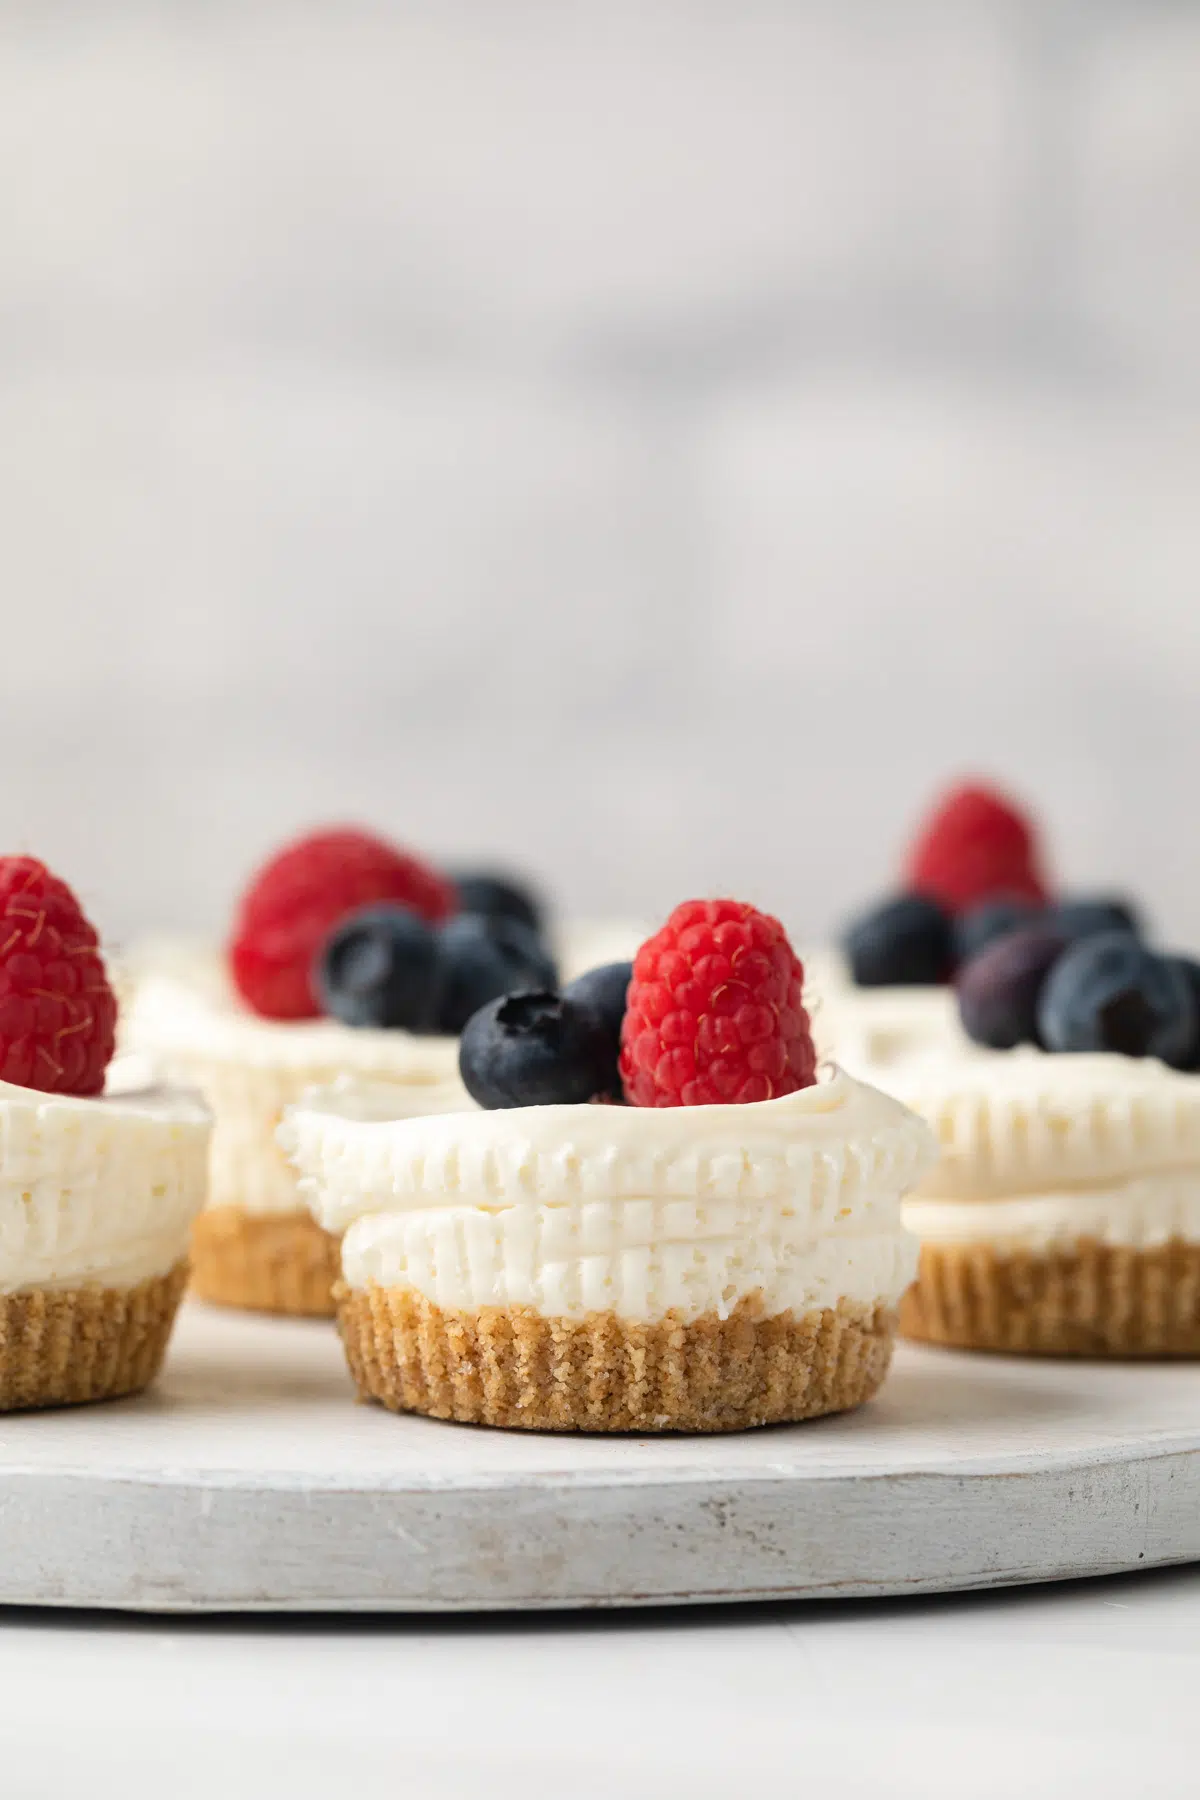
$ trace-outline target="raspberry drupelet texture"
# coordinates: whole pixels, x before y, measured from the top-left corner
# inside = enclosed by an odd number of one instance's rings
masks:
[[[385,901],[406,907],[432,924],[445,919],[457,909],[454,887],[426,864],[375,836],[351,827],[316,832],[284,846],[257,874],[238,905],[229,957],[234,982],[242,998],[259,1015],[284,1021],[318,1017],[321,1011],[312,983],[315,961],[328,935],[341,920],[362,907]]]
[[[912,890],[937,901],[952,913],[962,913],[981,901],[997,896],[1043,904],[1048,898],[1034,826],[1010,800],[996,790],[980,785],[965,785],[952,790],[929,817],[915,839],[906,864],[907,883]]]
[[[620,1070],[628,1102],[652,1107],[755,1102],[791,1093],[816,1081],[816,1058],[809,1018],[802,1001],[803,969],[779,921],[740,901],[719,899],[687,902],[677,907],[661,930],[641,947],[634,964],[622,1029]]]
[[[99,951],[97,935],[70,889],[38,860],[23,856],[0,857],[0,1080],[50,1093],[84,1096],[100,1094],[114,1049],[117,1006]]]

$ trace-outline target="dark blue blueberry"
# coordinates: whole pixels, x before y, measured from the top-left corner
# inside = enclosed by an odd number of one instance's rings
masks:
[[[1098,895],[1069,897],[1051,905],[1047,911],[1047,921],[1072,942],[1101,933],[1122,930],[1139,936],[1142,930],[1142,923],[1136,908],[1129,902],[1117,896]]]
[[[613,1034],[619,1038],[626,1008],[627,993],[633,972],[632,962],[620,962],[603,965],[592,969],[579,976],[563,989],[564,997],[586,1007],[600,1017]]]
[[[526,989],[551,989],[557,985],[557,971],[552,957],[536,934],[513,919],[463,913],[452,918],[440,930],[438,937],[442,984],[437,1016],[438,1028],[445,1034],[457,1035],[480,1006],[503,995]]]
[[[860,986],[919,985],[943,983],[949,976],[953,957],[951,920],[937,903],[922,896],[906,895],[887,901],[853,922],[845,935],[844,946],[854,981]]]
[[[1008,1049],[1022,1043],[1038,1044],[1038,1008],[1042,989],[1052,967],[1065,950],[1066,941],[1061,934],[1039,923],[1022,927],[992,941],[959,970],[955,986],[963,1029],[972,1040],[995,1049]]]
[[[1193,959],[1184,957],[1171,957],[1167,959],[1182,975],[1189,987],[1196,1013],[1197,1026],[1190,1052],[1184,1055],[1175,1066],[1190,1071],[1200,1070],[1200,963]]]
[[[556,1104],[576,1104],[621,1093],[612,1035],[593,1011],[557,994],[545,991],[510,994],[490,1002],[472,1016],[463,1031],[458,1061],[465,1088],[480,1105],[489,1109]]]
[[[341,922],[326,940],[314,969],[314,985],[324,1013],[354,1027],[403,1028],[417,1033],[434,1030],[440,986],[438,935],[417,914],[397,906],[381,905],[358,910]]]
[[[955,920],[953,930],[955,959],[959,965],[965,964],[994,941],[1018,929],[1031,925],[1039,918],[1041,909],[1032,901],[1017,895],[997,895],[976,905]]]
[[[525,884],[499,872],[477,871],[461,871],[451,876],[457,891],[462,912],[488,917],[513,919],[540,936],[544,928],[544,908],[538,896]]]
[[[1152,952],[1125,929],[1088,937],[1071,944],[1054,966],[1042,990],[1038,1016],[1039,1034],[1046,1048],[1057,1051],[1109,1051],[1137,1057],[1152,1056],[1178,1066],[1194,1053],[1198,1025],[1196,1005],[1188,978],[1177,962]]]

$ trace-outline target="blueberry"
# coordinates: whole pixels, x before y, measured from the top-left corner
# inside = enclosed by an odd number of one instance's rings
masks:
[[[1040,1037],[1048,1049],[1059,1051],[1110,1051],[1132,1056],[1152,1056],[1180,1066],[1195,1050],[1197,1011],[1190,982],[1178,963],[1149,951],[1138,939],[1124,929],[1091,936],[1071,944],[1052,969],[1041,994],[1038,1016]]]
[[[862,986],[936,984],[946,981],[952,962],[952,927],[948,914],[934,901],[918,895],[904,895],[884,903],[854,921],[845,934],[844,946],[855,983]]]
[[[621,962],[598,966],[579,976],[563,989],[564,997],[586,1007],[600,1017],[614,1035],[619,1038],[626,1008],[627,993],[633,972],[632,962]]]
[[[1017,929],[1031,925],[1038,919],[1041,909],[1032,901],[1017,895],[996,895],[976,905],[954,922],[953,936],[956,961],[963,965],[997,939]]]
[[[416,1032],[433,1031],[440,987],[439,948],[436,933],[417,914],[397,906],[381,905],[358,910],[340,923],[325,941],[314,968],[314,986],[324,1012],[349,1026],[401,1028]]]
[[[612,1035],[593,1011],[563,996],[545,990],[506,995],[483,1006],[469,1020],[462,1034],[459,1063],[463,1083],[479,1105],[490,1109],[555,1104],[576,1104],[621,1093]]]
[[[463,913],[449,920],[438,932],[442,986],[437,1015],[437,1027],[446,1034],[457,1035],[472,1015],[489,1001],[518,990],[552,988],[557,985],[557,971],[552,957],[535,933],[513,919]]]
[[[1116,896],[1080,896],[1059,901],[1048,908],[1047,921],[1072,942],[1103,932],[1118,930],[1140,935],[1142,923],[1138,913],[1132,904]]]
[[[1190,1051],[1181,1058],[1175,1066],[1190,1071],[1200,1070],[1200,963],[1190,958],[1182,957],[1171,957],[1167,959],[1182,975],[1189,987],[1195,1008],[1197,1024]]]
[[[539,898],[527,885],[505,875],[483,871],[463,871],[452,876],[463,913],[511,919],[540,935],[544,928],[544,908]]]
[[[1038,1044],[1038,1003],[1047,975],[1066,948],[1066,940],[1056,931],[1039,923],[1026,926],[993,940],[959,970],[955,985],[961,1021],[969,1038],[994,1049],[1008,1049],[1022,1043]]]

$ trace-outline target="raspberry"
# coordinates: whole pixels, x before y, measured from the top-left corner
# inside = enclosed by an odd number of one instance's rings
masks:
[[[258,872],[239,904],[229,955],[235,986],[248,1005],[263,1017],[295,1020],[319,1016],[320,1010],[311,979],[318,954],[334,926],[359,908],[385,901],[406,907],[433,924],[449,916],[456,908],[454,887],[427,865],[378,838],[352,827],[315,832],[284,847]]]
[[[906,878],[910,889],[937,901],[954,913],[961,913],[985,899],[1001,895],[1042,905],[1049,895],[1040,870],[1040,854],[1034,827],[1001,793],[983,786],[965,785],[950,792],[921,828],[906,860]]]
[[[622,1028],[620,1070],[627,1100],[634,1105],[659,1107],[761,1101],[795,1091],[814,1083],[816,1058],[808,1016],[802,1001],[803,969],[779,921],[746,904],[724,899],[686,902],[675,909],[662,929],[642,946],[635,959]]]
[[[0,1080],[45,1092],[86,1096],[100,1093],[114,1048],[117,1004],[98,949],[97,935],[70,889],[37,860],[23,856],[0,857]]]

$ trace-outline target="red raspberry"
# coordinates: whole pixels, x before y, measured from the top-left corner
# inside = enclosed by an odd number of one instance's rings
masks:
[[[905,872],[909,888],[937,901],[954,913],[964,912],[982,900],[1001,894],[1043,904],[1049,896],[1040,868],[1040,853],[1034,826],[1003,795],[984,786],[965,785],[951,791],[924,824],[909,853]]]
[[[315,832],[284,847],[259,871],[238,906],[229,956],[235,985],[248,1006],[264,1017],[295,1020],[319,1016],[320,1010],[310,980],[315,959],[329,933],[345,916],[370,903],[392,902],[412,910],[433,924],[449,916],[456,908],[455,888],[430,867],[373,835],[352,827]]]
[[[0,1080],[49,1093],[86,1096],[100,1093],[114,1048],[117,1004],[98,949],[97,935],[70,889],[38,860],[23,856],[0,857]]]
[[[657,1107],[760,1101],[792,1092],[814,1083],[816,1058],[809,1020],[802,1001],[803,969],[779,921],[746,904],[726,899],[687,902],[677,907],[661,930],[638,950],[622,1028],[620,1071],[629,1103]]]

